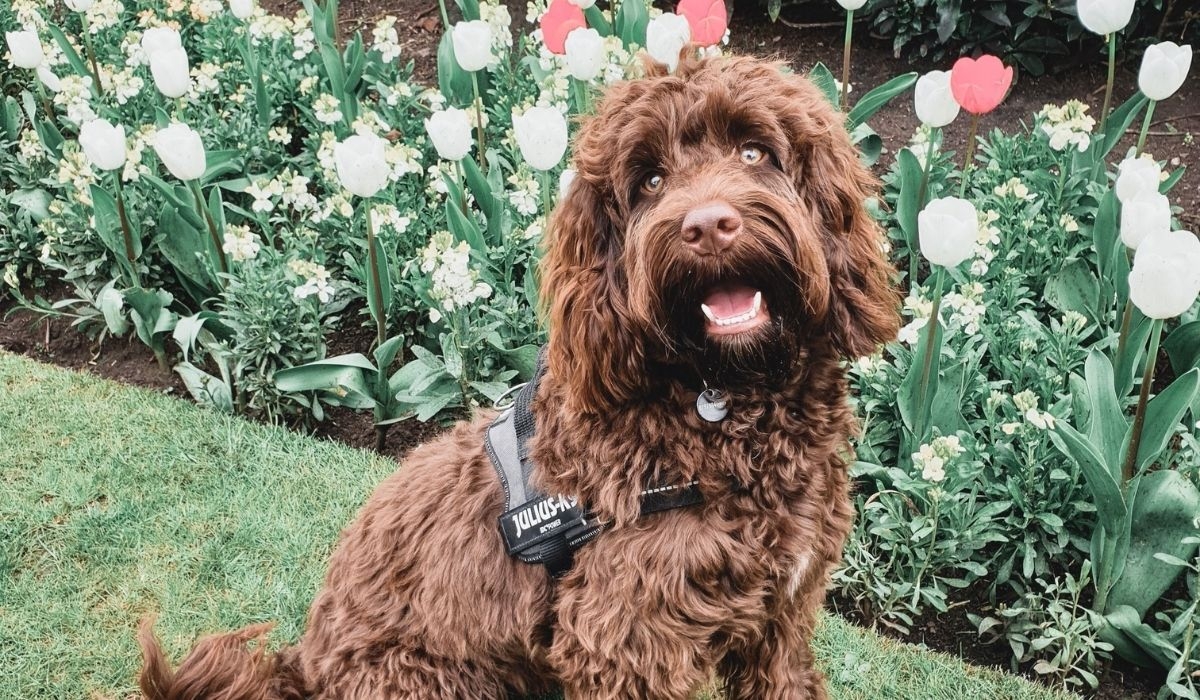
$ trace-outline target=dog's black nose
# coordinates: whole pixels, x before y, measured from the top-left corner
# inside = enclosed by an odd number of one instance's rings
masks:
[[[682,237],[685,244],[701,255],[715,255],[727,249],[742,230],[742,218],[734,208],[725,202],[714,201],[692,209],[685,215],[682,225]]]

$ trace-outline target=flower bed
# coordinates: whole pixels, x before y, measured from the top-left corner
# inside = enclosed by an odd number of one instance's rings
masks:
[[[726,27],[717,5],[683,2],[675,15],[624,2],[617,15],[560,1],[529,10],[537,31],[514,31],[505,6],[463,0],[441,41],[436,89],[414,84],[401,58],[394,17],[378,21],[368,37],[337,37],[336,3],[309,3],[292,18],[273,17],[247,2],[72,0],[70,6],[17,0],[0,11],[10,61],[0,117],[0,257],[6,288],[22,304],[71,317],[84,334],[137,336],[207,406],[279,420],[320,422],[331,405],[372,412],[381,446],[391,425],[410,417],[426,420],[492,402],[530,371],[540,341],[533,274],[546,214],[571,177],[562,164],[571,115],[587,111],[599,86],[637,74],[640,47],[668,63],[691,37],[717,53]],[[902,76],[859,98],[846,118],[867,159],[883,146],[865,122],[916,83],[917,114],[928,124],[895,159],[879,206],[906,289],[907,327],[879,356],[855,359],[850,370],[864,424],[855,467],[859,516],[834,585],[875,622],[905,632],[920,614],[947,610],[957,590],[984,588],[997,607],[968,612],[983,640],[1008,643],[1016,661],[1064,687],[1088,689],[1113,655],[1166,672],[1165,693],[1198,697],[1196,516],[1200,511],[1199,323],[1188,235],[1172,232],[1168,192],[1180,176],[1143,157],[1124,160],[1114,189],[1107,161],[1124,129],[1151,108],[1142,94],[1095,120],[1078,102],[1043,109],[1029,132],[991,133],[963,144],[942,143],[941,130],[959,111],[986,112],[1003,98],[1011,76],[999,61],[978,61],[944,74]],[[1179,70],[1179,52],[1150,50],[1144,94],[1164,100]],[[327,358],[326,342],[365,325],[375,340],[359,353]],[[811,75],[834,102],[848,98],[820,66]],[[51,280],[71,286],[69,299],[40,300]]]

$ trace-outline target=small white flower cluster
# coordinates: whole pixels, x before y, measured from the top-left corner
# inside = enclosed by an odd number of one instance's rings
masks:
[[[191,18],[199,22],[204,23],[208,22],[214,17],[219,15],[225,10],[224,3],[219,0],[193,0],[189,7],[189,14]]]
[[[319,122],[326,124],[334,124],[340,122],[343,118],[343,114],[340,109],[340,101],[332,95],[328,94],[322,94],[314,101],[313,108],[314,118]]]
[[[292,25],[292,38],[294,50],[291,57],[296,60],[302,60],[316,49],[315,36],[307,13],[302,10],[297,13]]]
[[[517,212],[525,216],[534,216],[539,212],[541,190],[539,181],[523,168],[519,171],[511,175],[506,179],[514,188],[508,193],[509,200]]]
[[[1079,226],[1077,221],[1074,216],[1068,213],[1063,213],[1059,219],[1059,224],[1066,233],[1074,233],[1079,231]]]
[[[945,465],[966,451],[962,446],[958,437],[954,435],[937,437],[930,443],[921,445],[918,452],[912,453],[912,459],[915,467],[921,469],[921,477],[927,481],[939,483],[945,479]]]
[[[221,67],[212,63],[204,62],[193,68],[190,73],[193,80],[191,88],[191,92],[193,96],[205,93],[216,93],[220,91],[220,84],[216,77],[223,71]]]
[[[499,65],[500,57],[508,55],[513,44],[513,38],[511,30],[512,18],[506,6],[498,3],[483,2],[479,4],[480,19],[489,25],[492,41],[491,59],[486,67],[490,70]]]
[[[231,260],[239,262],[255,258],[260,249],[259,237],[246,226],[234,225],[226,226],[222,248],[225,253],[229,255]]]
[[[47,153],[37,133],[32,129],[27,129],[22,131],[18,142],[18,161],[27,165],[46,157]]]
[[[265,41],[269,43],[287,37],[291,34],[290,24],[287,19],[271,13],[259,13],[254,16],[249,25],[248,29],[252,42],[256,46]]]
[[[92,96],[92,78],[72,74],[64,76],[60,79],[60,90],[54,95],[53,102],[66,110],[68,120],[79,126],[98,117],[91,107],[90,101]]]
[[[120,22],[125,9],[120,0],[96,0],[86,12],[90,34],[94,36],[107,29],[116,25]]]
[[[57,179],[60,184],[70,185],[77,201],[86,206],[91,206],[90,185],[96,182],[97,178],[88,159],[82,151],[67,151],[65,148],[58,165]]]
[[[255,199],[251,207],[252,211],[259,213],[268,213],[274,210],[275,206],[274,200],[283,194],[283,183],[276,179],[265,179],[267,180],[253,181],[243,191]]]
[[[327,303],[332,300],[335,292],[330,280],[330,274],[324,266],[309,261],[293,260],[288,263],[288,267],[296,274],[305,280],[304,284],[295,288],[292,293],[296,299],[301,300],[315,295],[321,303]]]
[[[372,48],[380,53],[383,61],[390,64],[401,56],[401,48],[397,31],[395,27],[397,19],[394,15],[388,15],[377,22],[372,30]]]
[[[491,296],[492,290],[489,285],[478,280],[478,272],[470,268],[470,249],[466,242],[459,242],[456,246],[450,232],[442,231],[433,235],[421,255],[420,270],[430,276],[431,286],[430,295],[440,308],[431,308],[430,319],[436,323],[441,319],[442,311],[451,312],[468,306],[477,301]]]
[[[913,321],[900,329],[897,339],[902,343],[908,345],[914,345],[918,342],[920,331],[926,326],[933,311],[933,301],[920,296],[919,290],[909,294],[904,301],[903,314],[913,316]]]
[[[975,257],[970,267],[971,274],[978,277],[986,274],[995,255],[994,247],[1000,244],[1000,230],[995,224],[999,219],[999,214],[995,211],[989,210],[978,213],[978,222]]]
[[[993,189],[993,193],[998,197],[1004,198],[1010,196],[1016,199],[1030,201],[1037,198],[1036,193],[1031,193],[1028,187],[1017,177],[1013,177],[1004,183],[998,185]]]
[[[372,219],[377,230],[383,227],[389,228],[398,234],[402,234],[407,230],[411,223],[411,218],[402,214],[395,206],[388,204],[380,204],[372,207]]]
[[[1049,146],[1056,151],[1062,151],[1069,145],[1073,145],[1080,152],[1086,151],[1090,145],[1091,133],[1096,123],[1094,119],[1086,114],[1088,106],[1078,100],[1070,100],[1060,106],[1047,104],[1036,115],[1041,121],[1040,128],[1049,138]]]
[[[141,94],[145,86],[145,81],[140,77],[136,75],[132,67],[127,67],[111,75],[110,81],[106,88],[112,92],[120,105],[125,105],[128,101]]]
[[[986,310],[986,306],[983,300],[984,286],[977,281],[959,286],[960,292],[947,293],[943,298],[944,305],[953,311],[948,321],[948,328],[957,328],[969,335],[977,335],[980,331],[980,323]]]
[[[142,162],[142,155],[147,146],[151,146],[157,130],[153,124],[143,126],[138,130],[133,132],[127,139],[126,159],[121,174],[122,182],[136,182],[140,180],[141,176],[150,173],[150,168]]]
[[[1040,430],[1048,430],[1055,427],[1055,419],[1052,414],[1038,410],[1038,398],[1031,390],[1025,390],[1013,396],[1013,402],[1015,406],[1021,413],[1026,423]],[[1002,424],[1001,429],[1006,435],[1013,435],[1023,424],[1018,422]]]
[[[1084,315],[1072,310],[1067,310],[1060,319],[1061,330],[1065,333],[1072,336],[1081,334],[1088,325],[1088,320]]]
[[[851,364],[852,369],[864,378],[869,379],[884,370],[888,365],[887,361],[880,352],[873,355],[863,356],[855,359]]]

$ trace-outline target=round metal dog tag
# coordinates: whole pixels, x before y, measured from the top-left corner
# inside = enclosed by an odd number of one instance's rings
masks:
[[[727,416],[729,411],[728,399],[722,390],[706,389],[697,396],[696,408],[699,415],[708,422],[719,422]]]

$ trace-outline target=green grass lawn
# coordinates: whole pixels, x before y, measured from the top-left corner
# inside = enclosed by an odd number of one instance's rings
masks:
[[[176,659],[198,633],[227,629],[262,620],[276,620],[275,641],[296,640],[339,531],[394,463],[370,454],[199,409],[189,403],[0,353],[0,698],[115,699],[131,695],[139,659],[133,632],[143,616],[159,614],[158,632]],[[818,633],[817,650],[835,698],[920,700],[977,698],[1015,700],[1063,697],[1014,677],[899,644],[827,616]]]

